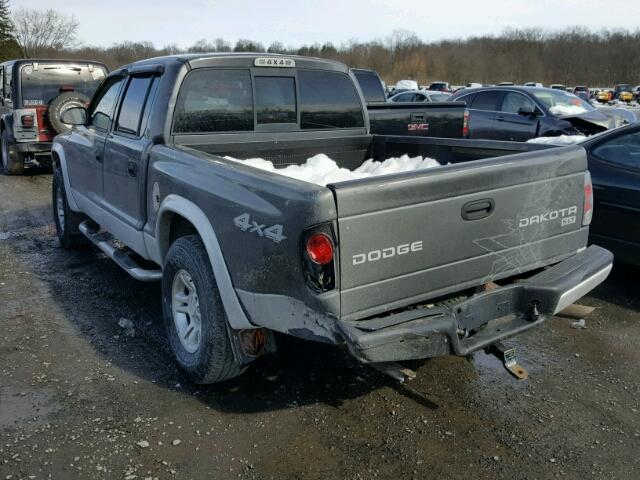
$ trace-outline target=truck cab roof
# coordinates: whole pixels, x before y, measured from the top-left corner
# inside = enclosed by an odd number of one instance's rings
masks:
[[[187,63],[192,68],[201,68],[221,66],[230,67],[242,67],[249,68],[253,67],[293,68],[315,69],[337,71],[345,73],[349,73],[349,68],[343,63],[336,61],[310,57],[305,57],[294,55],[290,55],[250,52],[217,52],[215,53],[191,53],[171,55],[141,60],[122,67],[112,73],[117,74],[135,67],[147,66],[151,65],[166,66],[176,63]],[[261,64],[255,63],[260,59],[277,59],[282,60],[282,64],[269,63]]]

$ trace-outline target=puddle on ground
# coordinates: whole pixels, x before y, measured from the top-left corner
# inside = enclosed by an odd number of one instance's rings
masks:
[[[19,390],[12,387],[0,387],[0,428],[14,427],[27,423],[42,423],[49,416],[59,410],[61,406],[55,402],[53,395],[45,392],[38,392],[27,390]]]

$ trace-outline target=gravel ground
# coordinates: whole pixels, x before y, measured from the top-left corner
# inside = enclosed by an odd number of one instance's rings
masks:
[[[521,363],[530,371],[530,379],[520,382],[506,374],[497,360],[478,353],[472,360],[451,357],[435,359],[416,366],[418,377],[405,387],[356,362],[340,349],[279,337],[279,353],[256,362],[244,376],[223,384],[203,387],[190,384],[173,365],[162,333],[159,285],[137,283],[94,248],[68,252],[58,247],[50,215],[50,175],[39,172],[26,176],[0,178],[0,479],[129,479],[164,478],[318,479],[425,478],[468,479],[640,479],[640,392],[638,376],[640,361],[640,298],[637,292],[638,272],[617,265],[609,281],[580,303],[597,307],[586,321],[586,329],[572,329],[570,320],[557,318],[507,343],[519,348]],[[122,318],[130,319],[135,328],[124,330],[117,323]]]

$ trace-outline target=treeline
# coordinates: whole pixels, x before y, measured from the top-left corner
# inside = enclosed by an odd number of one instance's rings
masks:
[[[508,30],[497,36],[482,36],[426,43],[410,32],[397,31],[385,39],[367,42],[352,41],[336,46],[331,43],[307,45],[298,48],[285,46],[277,41],[269,46],[249,40],[239,40],[234,45],[220,38],[212,41],[201,40],[185,50],[173,45],[158,49],[150,42],[124,42],[108,47],[83,47],[38,52],[40,56],[82,58],[102,61],[112,68],[143,58],[185,52],[263,51],[314,56],[339,60],[353,67],[376,69],[389,84],[401,79],[415,79],[422,84],[435,80],[442,80],[458,85],[470,82],[495,83],[503,81],[523,82],[562,83],[568,85],[610,86],[616,83],[640,84],[640,31],[614,30],[593,31],[580,27],[572,27],[562,31],[547,31],[540,28]]]

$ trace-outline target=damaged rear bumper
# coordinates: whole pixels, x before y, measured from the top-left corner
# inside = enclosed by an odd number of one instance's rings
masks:
[[[465,355],[532,328],[572,304],[606,279],[612,268],[613,256],[609,251],[597,246],[592,246],[577,254],[521,282],[481,293],[455,304],[442,307],[418,308],[383,317],[358,321],[338,321],[338,327],[352,355],[364,363],[399,361],[432,357],[451,354]]]

